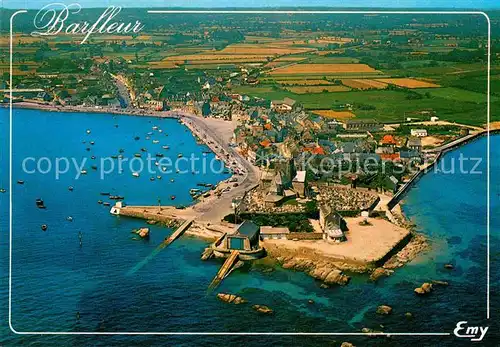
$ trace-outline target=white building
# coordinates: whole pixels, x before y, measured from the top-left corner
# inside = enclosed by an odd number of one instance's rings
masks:
[[[417,137],[426,137],[428,134],[426,129],[411,129],[411,135]]]
[[[260,235],[264,240],[267,239],[287,239],[287,236],[290,232],[288,228],[284,227],[279,227],[263,226],[261,227],[260,228]]]

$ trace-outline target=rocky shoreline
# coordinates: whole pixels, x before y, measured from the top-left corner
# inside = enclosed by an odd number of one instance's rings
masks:
[[[375,281],[383,277],[390,276],[398,268],[414,259],[420,254],[430,247],[425,236],[421,234],[413,232],[412,237],[408,244],[401,250],[395,254],[381,266],[375,268],[370,265],[341,262],[324,255],[312,252],[306,256],[302,253],[292,252],[287,248],[274,246],[266,248],[268,255],[274,262],[270,262],[279,265],[284,269],[303,272],[316,279],[323,282],[322,286],[327,287],[331,285],[347,285],[351,277],[344,273],[366,273],[370,275],[370,280]],[[267,266],[271,265],[268,261]]]

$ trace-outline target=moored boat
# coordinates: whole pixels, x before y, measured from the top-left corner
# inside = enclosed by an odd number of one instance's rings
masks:
[[[45,209],[47,207],[44,205],[44,201],[42,199],[38,198],[37,200],[36,198],[36,206],[41,209]]]

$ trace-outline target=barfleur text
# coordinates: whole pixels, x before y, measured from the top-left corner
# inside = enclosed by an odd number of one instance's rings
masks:
[[[81,5],[77,3],[66,5],[59,3],[53,3],[43,7],[37,14],[34,19],[34,25],[38,30],[32,32],[31,36],[54,36],[60,33],[84,36],[80,44],[85,43],[92,34],[117,34],[138,33],[145,27],[142,23],[136,20],[135,23],[126,23],[112,20],[121,12],[122,7],[116,6],[111,6],[107,7],[94,23],[85,21],[68,23],[70,15],[78,14],[82,9]]]

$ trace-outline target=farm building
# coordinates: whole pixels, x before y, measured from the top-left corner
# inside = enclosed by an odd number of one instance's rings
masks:
[[[425,129],[411,129],[411,136],[420,137],[426,137],[427,135],[427,130]]]
[[[286,97],[282,100],[275,100],[271,101],[271,108],[273,111],[280,112],[287,112],[292,111],[294,106],[296,103],[296,101],[290,98]]]

